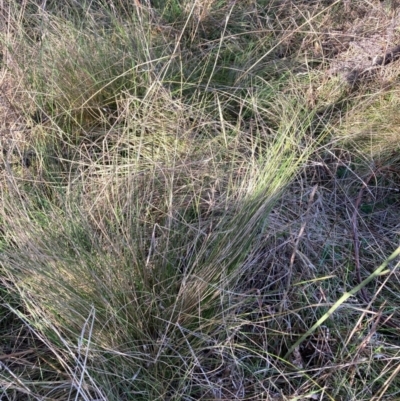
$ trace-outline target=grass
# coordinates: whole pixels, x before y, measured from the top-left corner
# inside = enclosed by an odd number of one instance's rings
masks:
[[[396,61],[367,76],[353,71],[351,80],[343,76],[339,61],[356,40],[368,40],[397,16],[378,1],[329,2],[289,1],[141,1],[141,7],[130,1],[49,2],[43,8],[30,1],[9,1],[2,10],[2,62],[0,111],[2,116],[1,160],[0,259],[1,397],[8,400],[374,400],[399,399],[398,363],[400,354],[398,278],[400,177],[399,136],[396,117],[398,69]]]

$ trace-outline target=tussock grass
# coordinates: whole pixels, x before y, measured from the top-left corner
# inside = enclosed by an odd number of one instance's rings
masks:
[[[2,110],[4,114],[1,168],[0,254],[3,352],[0,356],[2,393],[8,399],[140,400],[296,400],[394,400],[398,393],[398,264],[399,228],[399,162],[395,111],[397,102],[396,61],[382,72],[353,82],[331,72],[338,69],[336,56],[349,46],[348,37],[368,39],[369,31],[353,31],[348,18],[364,19],[367,27],[379,15],[383,23],[395,17],[373,2],[372,11],[362,2],[210,1],[124,2],[68,2],[48,2],[44,8],[33,2],[9,2],[2,11],[3,86]]]

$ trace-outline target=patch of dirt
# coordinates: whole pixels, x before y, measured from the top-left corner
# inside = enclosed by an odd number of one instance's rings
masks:
[[[400,53],[400,31],[398,28],[400,24],[400,10],[386,8],[383,2],[378,2],[370,11],[361,18],[355,20],[353,25],[349,26],[338,35],[335,31],[332,35],[339,44],[340,49],[330,62],[329,75],[339,75],[348,83],[353,84],[361,78],[382,75],[387,80],[398,75],[397,54]],[[391,73],[387,72],[391,69]]]

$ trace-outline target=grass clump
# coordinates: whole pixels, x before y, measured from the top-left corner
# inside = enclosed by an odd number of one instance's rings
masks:
[[[3,51],[4,133],[1,167],[0,258],[4,347],[3,395],[11,399],[147,400],[293,399],[388,399],[397,395],[398,327],[397,260],[381,265],[398,248],[399,230],[397,219],[399,173],[395,123],[382,124],[382,115],[391,115],[397,101],[397,91],[381,75],[350,82],[338,74],[329,79],[339,50],[332,48],[332,36],[347,12],[367,17],[363,0],[349,6],[341,2],[190,2],[118,2],[57,3],[11,2],[3,12],[4,23],[10,28],[0,34]],[[363,138],[379,126],[383,132],[378,141]],[[16,135],[16,120],[22,127]]]

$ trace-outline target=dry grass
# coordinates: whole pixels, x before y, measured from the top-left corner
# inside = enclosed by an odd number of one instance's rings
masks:
[[[396,114],[398,99],[398,60],[375,69],[372,58],[381,57],[397,44],[397,10],[379,1],[201,1],[141,1],[140,7],[129,1],[83,2],[78,8],[73,0],[62,3],[48,1],[44,10],[31,1],[9,2],[2,7],[1,134],[1,161],[0,260],[2,283],[0,377],[2,398],[10,400],[323,400],[392,400],[399,397],[399,341],[398,268],[400,185],[399,133]]]

